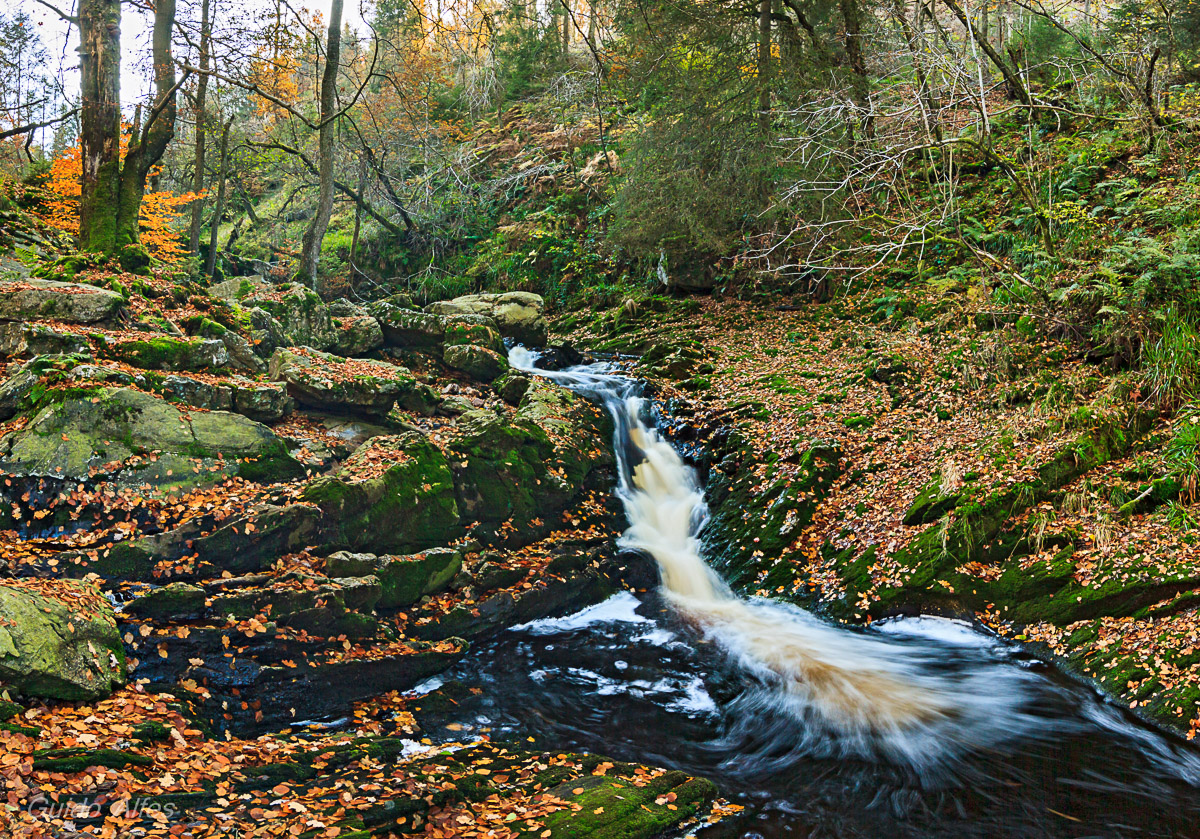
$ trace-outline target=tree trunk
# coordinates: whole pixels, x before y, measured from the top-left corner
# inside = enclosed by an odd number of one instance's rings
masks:
[[[140,245],[139,224],[140,209],[149,173],[161,157],[174,134],[177,86],[170,42],[175,18],[175,0],[157,0],[151,44],[156,95],[144,127],[131,139],[123,164],[120,158],[119,43],[120,11],[118,0],[83,0],[80,7],[82,116],[81,121],[81,150],[83,155],[80,206],[80,248],[118,256],[124,269],[137,272],[149,266],[149,256]]]
[[[230,116],[223,128],[220,144],[220,159],[218,171],[218,188],[216,200],[212,217],[210,221],[210,244],[206,263],[205,274],[211,281],[215,280],[216,261],[218,249],[218,237],[221,218],[223,214],[226,192],[228,157],[228,141],[230,129],[234,117]]]
[[[203,191],[205,180],[206,106],[208,79],[209,57],[211,32],[210,9],[210,0],[202,0],[201,11],[201,28],[199,48],[199,66],[202,71],[199,78],[194,112],[195,128],[194,169],[192,191],[198,194]],[[189,248],[192,253],[198,253],[202,223],[203,201],[198,198],[192,202],[189,235]]]
[[[326,62],[322,78],[320,93],[319,166],[319,191],[317,208],[302,240],[301,264],[298,279],[306,282],[315,289],[321,245],[332,214],[334,191],[334,163],[337,95],[337,82],[340,60],[341,23],[343,0],[332,0],[326,52]]]
[[[110,253],[114,250],[116,238],[116,215],[113,210],[119,199],[120,181],[120,29],[121,13],[119,0],[82,0],[79,11],[81,90],[81,154],[80,245],[83,250]]]
[[[561,0],[563,11],[562,29],[561,33],[562,41],[562,53],[565,57],[569,52],[570,40],[570,36],[571,14],[568,0]]]
[[[858,0],[838,0],[845,30],[845,47],[850,66],[854,76],[854,93],[858,106],[866,113],[862,123],[863,133],[868,137],[873,135],[873,117],[871,113],[869,81],[862,44],[862,23]]]
[[[758,88],[758,118],[760,131],[765,136],[769,133],[770,125],[772,58],[771,52],[772,0],[759,0],[758,28],[757,80]]]
[[[967,32],[976,42],[1000,72],[1013,96],[1027,106],[1033,106],[1032,99],[1016,70],[1009,66],[988,41],[970,21],[962,7],[956,0],[942,0],[944,4],[955,16]]]

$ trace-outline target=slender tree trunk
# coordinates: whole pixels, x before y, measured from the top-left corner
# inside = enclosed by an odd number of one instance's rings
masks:
[[[116,215],[112,210],[119,199],[120,181],[120,32],[121,12],[119,0],[82,0],[79,10],[81,90],[81,159],[80,242],[82,250],[112,253],[116,239]]]
[[[199,48],[199,66],[202,71],[198,82],[194,113],[195,129],[194,165],[192,191],[198,194],[203,191],[205,182],[206,106],[208,79],[209,59],[211,31],[210,12],[210,0],[202,0],[201,9],[201,28]],[[189,248],[192,253],[198,253],[202,223],[203,200],[197,199],[192,202],[189,232]]]
[[[302,240],[301,264],[298,278],[306,282],[315,289],[321,245],[332,214],[334,191],[334,162],[336,127],[337,83],[340,60],[341,23],[343,0],[332,0],[326,50],[326,61],[320,89],[319,170],[319,191],[317,208]]]
[[[220,143],[220,159],[218,171],[218,186],[216,199],[212,217],[210,221],[210,235],[209,250],[206,261],[205,274],[211,282],[215,279],[216,262],[219,243],[218,239],[220,224],[224,209],[226,193],[228,158],[228,142],[230,130],[234,117],[230,116],[223,127]]]
[[[758,29],[757,75],[758,95],[758,112],[759,129],[764,136],[768,135],[770,128],[772,57],[771,52],[772,0],[759,0]]]
[[[873,135],[873,117],[871,112],[869,80],[862,43],[863,32],[862,27],[861,11],[857,0],[838,0],[845,30],[845,48],[854,77],[854,93],[859,105],[866,115],[862,123],[863,133],[868,137]]]
[[[367,160],[365,156],[360,160],[360,167],[358,185],[358,197],[356,201],[353,233],[350,248],[349,257],[352,273],[357,272],[356,253],[359,241],[361,222],[364,204],[364,197],[367,184]]]
[[[908,18],[900,0],[894,0],[893,14],[901,30],[910,54],[918,84],[918,95],[925,127],[928,137],[937,143],[941,143],[943,138],[940,122],[938,104],[934,97],[929,81],[922,46],[922,35],[924,7],[921,3],[916,4],[913,11],[916,22],[916,27]]]
[[[563,11],[562,28],[561,32],[562,44],[562,53],[565,57],[569,52],[570,40],[571,13],[570,11],[569,0],[561,0]]]
[[[969,20],[961,5],[955,0],[942,0],[944,4],[955,16],[967,32],[976,42],[1000,72],[1013,95],[1027,106],[1032,106],[1033,101],[1024,84],[1018,74],[1019,70],[1014,70],[1000,55]]]

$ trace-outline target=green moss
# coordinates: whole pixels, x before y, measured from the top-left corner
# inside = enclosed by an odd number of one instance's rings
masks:
[[[173,370],[206,369],[210,366],[204,357],[199,339],[159,337],[149,339],[125,342],[114,345],[107,350],[106,356],[147,370]]]
[[[561,810],[545,818],[545,827],[554,835],[569,836],[578,839],[651,839],[694,815],[718,794],[715,785],[704,779],[689,778],[685,773],[675,771],[665,773],[640,786],[629,779],[597,775],[590,775],[568,782],[553,792],[580,806],[580,810]],[[577,795],[574,789],[583,789]]]
[[[258,483],[267,484],[292,481],[304,477],[306,473],[304,466],[291,455],[282,440],[276,439],[268,444],[256,458],[246,458],[239,461],[237,471],[239,477]]]
[[[447,543],[463,531],[455,497],[453,476],[445,457],[437,447],[420,435],[411,434],[393,438],[377,438],[348,461],[337,475],[320,477],[307,484],[300,499],[318,505],[324,516],[323,529],[332,546],[383,552],[408,549],[417,550]],[[389,468],[380,476],[364,480],[355,480],[356,458],[370,456],[372,446],[400,447],[407,457]]]
[[[169,739],[169,731],[166,726],[157,721],[147,721],[134,726],[132,735],[134,740],[145,743],[164,741]]]
[[[45,771],[67,773],[83,772],[92,767],[101,767],[121,769],[131,766],[149,766],[154,762],[151,757],[126,751],[106,749],[67,748],[57,749],[36,750],[33,754],[33,770],[38,771]]]

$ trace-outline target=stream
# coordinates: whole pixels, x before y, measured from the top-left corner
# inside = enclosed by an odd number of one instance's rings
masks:
[[[740,816],[698,830],[705,837],[1200,837],[1200,749],[1147,725],[1094,690],[1009,643],[963,622],[931,617],[889,619],[862,630],[828,624],[797,606],[735,594],[705,562],[698,538],[708,513],[695,473],[653,426],[636,382],[603,363],[556,372],[535,371],[605,406],[614,419],[620,497],[629,522],[620,547],[647,553],[658,562],[663,585],[646,596],[624,592],[574,615],[517,626],[478,646],[458,665],[417,690],[454,692],[451,711],[428,709],[420,720],[430,735],[461,740],[463,733],[534,742],[542,749],[597,752],[614,758],[684,770],[714,780],[728,799],[746,808]],[[533,372],[537,356],[518,346],[509,356],[513,367]]]

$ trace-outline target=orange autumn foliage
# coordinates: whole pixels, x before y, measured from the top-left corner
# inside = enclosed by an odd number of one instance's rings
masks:
[[[140,211],[140,237],[143,245],[152,256],[169,264],[177,263],[187,252],[173,224],[183,212],[183,207],[204,194],[190,192],[179,195],[164,191],[148,191],[144,196]],[[79,210],[81,166],[81,152],[78,145],[64,152],[53,161],[40,208],[33,212],[49,225],[72,235],[79,234]],[[122,138],[122,155],[126,151],[127,137]]]

